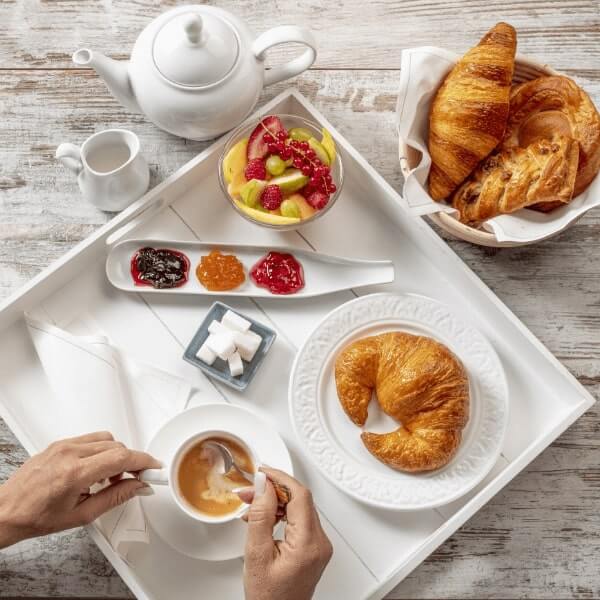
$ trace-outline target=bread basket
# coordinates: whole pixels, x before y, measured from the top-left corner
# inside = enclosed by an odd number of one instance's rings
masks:
[[[491,247],[510,247],[526,245],[540,241],[539,239],[531,242],[498,241],[494,235],[484,230],[466,225],[444,212],[438,212],[428,216],[434,223],[455,237],[479,245]],[[541,76],[550,75],[558,75],[558,72],[547,66],[517,54],[515,61],[515,68],[513,83],[520,83],[534,79]],[[406,144],[401,137],[399,143],[399,156],[401,172],[405,178],[419,163],[421,158],[420,153]]]

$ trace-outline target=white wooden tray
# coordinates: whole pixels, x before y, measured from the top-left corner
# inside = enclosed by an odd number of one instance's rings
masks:
[[[325,528],[335,547],[334,557],[318,588],[317,598],[381,598],[387,593],[595,402],[591,396],[423,221],[407,215],[400,197],[299,93],[290,90],[275,98],[252,118],[274,112],[298,114],[318,122],[333,133],[345,164],[346,184],[337,203],[326,216],[298,232],[281,233],[251,225],[239,216],[222,196],[217,179],[217,161],[225,140],[220,140],[64,256],[0,306],[0,413],[30,454],[43,448],[48,438],[44,415],[50,409],[47,384],[22,320],[23,310],[32,311],[63,326],[87,313],[124,350],[144,361],[188,378],[200,391],[200,402],[229,402],[250,408],[277,427],[291,451],[297,476],[312,488]],[[295,352],[310,330],[329,311],[353,297],[376,291],[412,292],[438,299],[450,305],[456,314],[486,335],[500,357],[509,383],[510,421],[501,457],[485,480],[466,496],[442,508],[402,513],[370,508],[346,496],[313,469],[292,432],[288,416],[287,383]],[[125,233],[133,237],[285,245],[353,258],[394,259],[396,283],[304,300],[291,300],[231,298],[229,304],[278,330],[279,336],[252,385],[242,395],[208,380],[180,357],[213,298],[122,292],[109,285],[103,269],[109,246]],[[141,598],[216,598],[237,600],[242,597],[241,560],[209,564],[179,556],[153,535],[148,546],[139,546],[125,564],[92,525],[90,534],[135,594]]]

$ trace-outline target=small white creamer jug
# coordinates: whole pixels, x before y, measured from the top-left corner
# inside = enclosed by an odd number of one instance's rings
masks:
[[[90,136],[80,147],[70,143],[59,144],[55,157],[77,176],[79,186],[85,198],[99,209],[111,212],[120,211],[142,196],[147,190],[149,183],[149,169],[146,161],[140,152],[140,143],[138,138],[133,132],[122,129],[108,129]]]

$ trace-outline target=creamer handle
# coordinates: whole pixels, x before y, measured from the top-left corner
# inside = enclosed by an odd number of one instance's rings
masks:
[[[55,156],[64,166],[70,170],[77,176],[83,168],[81,160],[81,151],[79,147],[71,143],[62,143],[56,148]]]

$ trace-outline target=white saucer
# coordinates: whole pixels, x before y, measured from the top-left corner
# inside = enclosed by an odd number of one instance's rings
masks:
[[[201,430],[212,429],[228,431],[247,442],[261,462],[292,474],[292,462],[285,444],[275,429],[250,411],[227,403],[204,404],[184,411],[162,426],[148,445],[148,452],[166,463],[170,461],[180,443]],[[246,524],[239,519],[223,524],[204,524],[190,518],[176,505],[167,486],[154,485],[154,495],[140,498],[149,525],[166,543],[179,552],[193,558],[210,561],[223,561],[243,556],[246,534]]]
[[[508,422],[508,390],[501,362],[490,344],[481,333],[458,318],[450,308],[432,299],[416,295],[371,294],[349,302],[334,310],[316,327],[297,354],[290,380],[289,395],[291,420],[300,442],[323,474],[345,493],[369,505],[396,510],[415,510],[433,508],[449,503],[468,492],[483,479],[497,461],[501,451]],[[365,448],[360,439],[361,429],[352,423],[341,408],[336,389],[334,374],[335,358],[344,346],[357,339],[393,330],[400,330],[437,339],[448,347],[461,359],[468,373],[470,389],[470,417],[458,452],[446,466],[430,473],[412,474],[395,471],[377,460]],[[369,405],[369,418],[363,430],[381,433],[396,429],[398,424],[373,402]]]

